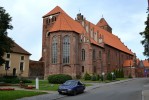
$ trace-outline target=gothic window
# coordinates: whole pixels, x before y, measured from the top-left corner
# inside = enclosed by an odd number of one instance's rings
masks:
[[[85,61],[85,51],[86,50],[82,49],[82,61]]]
[[[108,50],[107,58],[109,65],[110,63],[110,50]]]
[[[95,60],[95,49],[93,49],[93,60]]]
[[[54,15],[52,18],[52,22],[54,22]]]
[[[55,64],[57,63],[57,38],[55,37],[53,37],[52,44],[52,63]]]
[[[48,19],[49,21],[48,17],[46,20],[46,24],[48,24]]]
[[[70,61],[70,40],[69,36],[65,36],[63,40],[63,61],[64,65],[65,63],[69,63]]]
[[[100,60],[102,57],[102,53],[103,52],[99,51],[99,56]]]
[[[84,72],[84,66],[82,66],[82,72]]]
[[[50,17],[48,23],[51,23],[51,20]]]
[[[93,66],[93,73],[96,73],[96,66]]]
[[[52,18],[52,22],[56,21],[56,17],[54,15]]]

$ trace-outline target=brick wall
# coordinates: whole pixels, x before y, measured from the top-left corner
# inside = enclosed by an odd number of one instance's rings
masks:
[[[35,79],[37,77],[41,79],[45,78],[44,77],[44,62],[38,61],[30,61],[29,66],[29,78]]]

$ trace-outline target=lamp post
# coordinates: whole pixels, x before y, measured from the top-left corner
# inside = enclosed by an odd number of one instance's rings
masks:
[[[113,79],[114,72],[111,72],[112,77],[112,81]]]
[[[104,77],[105,73],[103,71],[102,73],[102,81],[104,81]]]

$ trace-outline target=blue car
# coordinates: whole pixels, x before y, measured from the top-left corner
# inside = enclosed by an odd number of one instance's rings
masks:
[[[69,80],[67,81],[61,85],[59,86],[58,90],[59,94],[68,94],[75,95],[79,93],[83,93],[85,89],[85,85],[78,80]]]

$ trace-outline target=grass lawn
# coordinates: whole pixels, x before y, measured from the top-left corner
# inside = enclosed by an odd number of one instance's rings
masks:
[[[33,96],[43,94],[47,94],[43,92],[39,92],[27,91],[15,90],[13,91],[0,91],[0,100],[14,100],[25,97]]]
[[[39,90],[46,90],[53,91],[57,91],[58,88],[60,84],[51,84],[47,81],[49,80],[39,80]],[[35,85],[35,80],[33,80],[32,83],[28,84],[29,85]],[[91,84],[84,84],[87,86],[91,86]]]
[[[81,82],[86,83],[100,83],[101,81],[100,80],[94,81],[88,80],[80,79]]]

